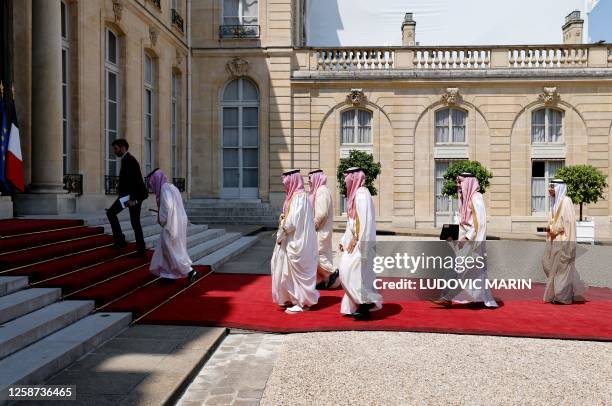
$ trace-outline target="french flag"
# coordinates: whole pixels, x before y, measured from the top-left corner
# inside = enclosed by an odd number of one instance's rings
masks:
[[[20,136],[18,126],[16,111],[13,103],[12,121],[7,150],[6,155],[6,174],[5,172],[6,179],[10,181],[15,188],[22,192],[24,191],[24,175],[23,162],[21,150]]]

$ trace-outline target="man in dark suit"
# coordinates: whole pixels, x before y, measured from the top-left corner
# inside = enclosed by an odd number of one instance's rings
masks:
[[[140,216],[142,203],[148,196],[148,192],[141,171],[139,163],[128,151],[129,145],[125,139],[118,139],[112,142],[113,150],[117,157],[121,158],[121,166],[118,187],[118,192],[119,196],[107,211],[107,216],[111,225],[114,239],[114,247],[119,249],[127,246],[126,240],[121,228],[117,215],[122,211],[124,207],[128,207],[130,215],[131,224],[134,231],[139,255],[145,255],[146,251],[143,233],[140,221]]]

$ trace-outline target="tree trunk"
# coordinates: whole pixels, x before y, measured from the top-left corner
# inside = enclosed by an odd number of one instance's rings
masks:
[[[580,221],[583,221],[583,216],[582,218],[583,212],[583,204],[581,201],[580,206]]]

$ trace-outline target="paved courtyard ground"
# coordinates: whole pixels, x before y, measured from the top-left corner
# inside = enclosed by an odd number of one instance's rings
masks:
[[[602,342],[403,332],[334,332],[280,335],[233,331],[203,368],[179,401],[179,405],[233,404],[238,405],[404,405],[603,405],[612,404],[612,343]],[[222,268],[220,272],[239,272],[267,274],[274,241],[269,231],[256,246]],[[612,276],[597,269],[609,262],[610,248],[580,246],[578,269],[584,279],[600,286],[612,286]],[[512,249],[524,250],[520,256],[491,272],[503,275],[512,272],[521,272],[519,268],[538,263],[543,249],[537,242],[521,247],[518,241]],[[379,241],[422,241],[436,238],[379,236]],[[334,248],[341,234],[334,233]]]
[[[612,343],[597,342],[399,332],[342,332],[281,335],[238,332],[228,336],[189,387],[178,404],[182,406],[217,404],[250,405],[346,405],[392,405],[407,404],[430,405],[450,404],[457,405],[560,405],[603,405],[612,404]]]

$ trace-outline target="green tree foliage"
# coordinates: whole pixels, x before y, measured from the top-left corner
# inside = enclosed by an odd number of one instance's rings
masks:
[[[480,186],[480,192],[484,194],[490,183],[490,179],[494,175],[484,167],[481,163],[477,161],[462,160],[454,163],[455,164],[450,165],[443,177],[444,181],[442,194],[453,198],[457,198],[456,177],[465,172],[472,173],[478,179]]]
[[[337,179],[341,194],[346,196],[346,186],[344,182],[344,171],[352,167],[359,167],[363,169],[366,176],[365,185],[373,196],[377,194],[377,190],[374,184],[374,182],[381,172],[381,162],[375,162],[372,154],[363,151],[355,150],[350,150],[348,158],[341,158],[337,171]]]
[[[566,167],[557,171],[555,177],[566,181],[568,191],[567,194],[572,200],[574,204],[580,204],[580,222],[583,218],[583,204],[595,203],[600,199],[604,197],[604,191],[607,186],[606,177],[600,170],[590,165],[575,165]]]

